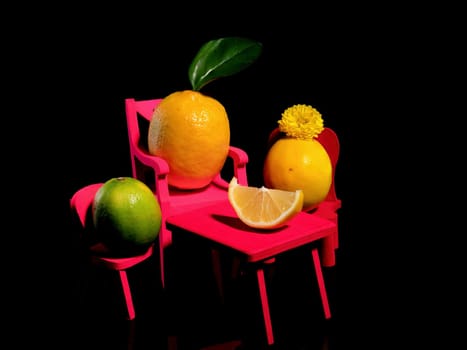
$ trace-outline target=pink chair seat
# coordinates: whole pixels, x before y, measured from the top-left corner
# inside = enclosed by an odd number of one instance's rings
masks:
[[[170,194],[169,211],[170,215],[174,215],[212,204],[226,199],[228,186],[228,182],[216,180],[218,181],[212,182],[207,187],[200,190],[181,191],[174,189],[170,189]]]

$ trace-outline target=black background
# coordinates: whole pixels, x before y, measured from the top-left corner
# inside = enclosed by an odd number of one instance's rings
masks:
[[[424,70],[419,64],[419,52],[433,36],[413,27],[414,15],[405,10],[364,12],[368,8],[337,8],[325,12],[313,9],[281,8],[255,13],[249,8],[237,5],[231,9],[208,9],[198,4],[193,9],[186,5],[175,8],[114,7],[113,12],[97,8],[72,8],[59,10],[60,15],[35,18],[38,23],[25,28],[25,41],[16,41],[23,60],[17,70],[20,83],[10,87],[21,107],[14,112],[27,117],[18,119],[20,132],[31,134],[23,160],[36,161],[34,180],[27,180],[26,191],[36,193],[35,212],[43,226],[41,235],[32,234],[31,241],[52,248],[52,254],[39,254],[51,272],[50,283],[55,289],[44,293],[60,304],[67,303],[66,267],[74,264],[73,255],[68,253],[72,243],[66,235],[69,227],[69,200],[74,191],[90,183],[103,182],[112,177],[131,175],[124,106],[124,98],[147,99],[163,97],[174,91],[189,88],[188,66],[199,48],[208,40],[228,36],[244,36],[263,43],[263,54],[250,68],[235,75],[211,83],[202,90],[221,101],[228,111],[231,127],[231,144],[245,149],[251,158],[247,170],[251,185],[262,185],[261,169],[268,133],[275,126],[283,110],[294,104],[309,104],[321,111],[325,124],[337,132],[341,143],[341,155],[337,169],[336,190],[343,203],[340,219],[342,230],[338,261],[341,305],[350,311],[341,313],[355,323],[372,330],[369,336],[389,331],[371,320],[403,315],[403,299],[419,304],[420,300],[403,285],[421,276],[411,274],[419,265],[407,264],[406,255],[412,257],[416,250],[404,253],[408,240],[418,242],[418,232],[411,224],[402,229],[412,233],[402,244],[391,238],[414,213],[406,210],[405,186],[418,183],[414,171],[391,166],[394,161],[403,162],[405,168],[414,165],[413,155],[422,146],[407,147],[406,139],[410,125],[425,117],[414,93],[414,81],[424,80]],[[399,334],[406,319],[392,325],[391,332]],[[418,312],[412,308],[408,322]],[[32,171],[30,164],[23,173]]]

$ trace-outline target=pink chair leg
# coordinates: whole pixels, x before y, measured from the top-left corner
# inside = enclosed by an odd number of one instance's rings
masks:
[[[215,249],[216,248],[211,248],[211,255],[214,274],[217,285],[218,290],[221,300],[222,303],[224,303],[224,293],[222,275],[222,270],[219,250]]]
[[[160,267],[160,271],[162,288],[164,289],[165,287],[165,277],[164,258],[164,247],[162,234],[159,234],[159,247]]]
[[[130,289],[126,272],[125,270],[119,270],[119,273],[123,289],[123,291],[127,308],[128,314],[128,318],[129,320],[133,320],[135,316],[135,312],[133,303]]]
[[[236,257],[234,257],[232,261],[231,276],[232,279],[234,279],[238,277],[242,272],[240,269],[240,258]]]
[[[268,344],[271,345],[274,343],[274,338],[272,328],[270,313],[268,299],[266,289],[264,273],[264,268],[257,268],[257,277],[262,307],[265,326]]]
[[[334,246],[336,250],[339,246],[338,233],[337,229],[334,235]]]
[[[336,262],[335,261],[335,254],[336,244],[335,235],[330,235],[328,236],[323,238],[322,240],[321,255],[322,253],[323,266],[330,267],[334,266]]]
[[[320,294],[324,311],[325,318],[328,319],[332,316],[331,315],[328,299],[326,290],[323,276],[319,257],[318,249],[314,248],[313,250],[312,248],[312,255],[315,271],[317,278]]]

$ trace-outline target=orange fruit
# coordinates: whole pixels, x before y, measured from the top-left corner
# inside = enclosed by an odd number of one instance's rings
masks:
[[[318,140],[314,139],[303,140],[291,137],[284,137],[277,140],[268,151],[263,166],[263,178],[266,186],[272,188],[290,191],[301,189],[304,195],[303,211],[310,210],[318,206],[326,197],[330,189],[332,178],[332,165],[328,153]]]
[[[103,184],[96,193],[92,205],[92,215],[94,227],[98,236],[111,252],[118,253],[132,252],[136,250],[147,247],[156,240],[159,234],[162,220],[161,209],[158,200],[149,187],[139,180],[131,177],[119,177],[110,179]]]
[[[291,191],[301,189],[304,194],[303,211],[309,211],[318,206],[327,196],[332,182],[332,163],[327,152],[317,139],[317,137],[325,127],[321,113],[310,105],[298,104],[285,109],[279,122],[278,128],[271,133],[269,141],[270,145],[263,164],[263,179],[267,187]]]
[[[220,171],[224,164],[228,155],[230,140],[230,127],[227,113],[223,105],[217,100],[198,91],[191,90],[175,91],[164,98],[156,108],[151,119],[148,132],[148,148],[150,153],[165,159],[169,165],[170,171],[168,179],[170,185],[181,189],[197,189],[207,186]]]
[[[302,190],[288,191],[267,188],[263,186],[259,187],[244,186],[238,184],[236,177],[233,177],[228,188],[228,199],[235,211],[241,221],[250,227],[262,229],[274,229],[283,226],[298,213],[302,210],[304,196]]]

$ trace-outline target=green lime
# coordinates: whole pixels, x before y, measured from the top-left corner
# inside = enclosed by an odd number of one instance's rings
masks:
[[[161,209],[157,198],[148,186],[141,181],[131,177],[116,177],[105,182],[99,189],[94,198],[92,206],[92,214],[94,227],[98,236],[111,252],[120,254],[131,253],[146,248],[155,241],[159,234],[162,220]]]

